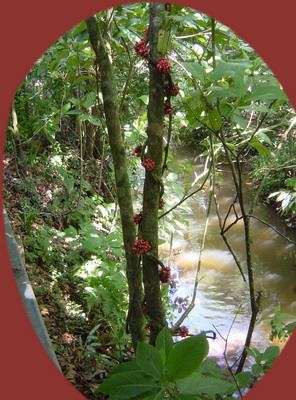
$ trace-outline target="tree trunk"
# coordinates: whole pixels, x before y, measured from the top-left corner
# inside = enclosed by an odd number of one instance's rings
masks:
[[[27,171],[26,158],[22,148],[22,146],[20,138],[18,124],[18,120],[14,102],[12,104],[11,110],[11,114],[13,131],[12,136],[15,147],[16,154],[17,158],[17,164],[20,171],[23,176],[25,176]]]
[[[110,18],[106,18],[106,25],[103,37],[95,17],[90,17],[86,21],[91,44],[96,55],[101,75],[101,87],[103,98],[105,115],[111,151],[114,165],[116,185],[116,191],[120,212],[124,244],[126,260],[126,270],[129,289],[129,301],[130,303],[127,321],[132,337],[132,342],[135,349],[137,341],[144,341],[143,322],[144,318],[142,308],[143,295],[142,284],[142,274],[138,257],[132,253],[132,244],[136,239],[136,231],[133,219],[133,210],[131,192],[126,159],[125,149],[122,137],[119,115],[118,98],[115,84],[109,38]]]
[[[160,283],[158,269],[158,264],[153,260],[158,258],[158,215],[160,196],[160,183],[162,172],[163,144],[164,102],[164,75],[158,71],[155,64],[162,56],[157,50],[158,34],[159,30],[163,27],[163,19],[164,3],[151,3],[150,8],[149,40],[150,54],[152,61],[149,62],[149,75],[150,79],[149,90],[148,119],[148,126],[147,155],[144,157],[151,158],[155,163],[155,168],[151,171],[146,171],[144,187],[143,200],[142,235],[144,240],[149,242],[152,248],[150,252],[154,257],[152,258],[147,255],[143,255],[143,276],[145,295],[145,299],[148,309],[148,314],[151,324],[151,330],[150,343],[154,345],[157,334],[166,324],[165,315],[161,298]]]

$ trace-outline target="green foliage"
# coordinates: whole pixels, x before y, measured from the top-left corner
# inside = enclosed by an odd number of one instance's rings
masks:
[[[225,380],[223,372],[214,366],[212,361],[207,360],[203,361],[208,352],[208,343],[204,334],[191,337],[174,344],[170,333],[167,328],[163,328],[157,337],[156,342],[156,348],[146,343],[138,342],[135,360],[123,363],[111,370],[110,377],[99,386],[98,391],[109,394],[111,399],[172,399],[215,399],[217,395],[224,395],[234,393],[235,389],[233,384]]]
[[[292,177],[285,180],[284,184],[285,184],[286,188],[270,194],[268,197],[271,198],[275,197],[276,202],[280,203],[280,213],[283,214],[291,213],[293,215],[291,216],[296,216],[296,177]]]
[[[285,342],[290,336],[296,326],[296,316],[293,315],[288,313],[283,313],[281,312],[281,308],[282,307],[279,306],[275,307],[275,309],[274,316],[272,316],[264,317],[263,320],[270,320],[271,332],[270,336],[270,340],[277,339],[278,339]],[[291,319],[295,321],[289,322],[283,322]]]
[[[266,373],[270,368],[275,361],[278,356],[280,351],[278,346],[271,346],[267,348],[263,351],[265,352],[261,353],[255,348],[246,348],[247,353],[253,358],[254,358],[255,362],[252,366],[252,375],[256,377],[259,377]]]

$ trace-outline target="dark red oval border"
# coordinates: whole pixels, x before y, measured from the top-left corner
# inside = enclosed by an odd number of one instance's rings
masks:
[[[0,287],[1,327],[0,331],[1,363],[1,398],[9,400],[25,399],[36,400],[81,400],[85,399],[61,374],[51,362],[33,331],[19,297],[11,270],[4,232],[3,219],[1,214],[0,227],[0,248],[1,262]],[[1,87],[0,153],[2,159],[10,104],[17,88],[38,57],[60,36],[73,26],[94,13],[127,2],[110,0],[81,2],[64,2],[57,0],[45,2],[34,0],[27,0],[23,2],[4,1],[1,6],[1,54],[0,73]],[[238,0],[183,0],[174,2],[195,9],[213,17],[228,26],[247,41],[268,64],[283,86],[292,103],[296,108],[295,71],[295,2],[291,0],[271,1],[250,0],[242,2]],[[294,334],[271,370],[243,399],[252,400],[267,399],[274,400],[294,398],[295,386],[294,359],[296,352],[296,338]],[[1,163],[0,172],[2,178],[3,167]]]

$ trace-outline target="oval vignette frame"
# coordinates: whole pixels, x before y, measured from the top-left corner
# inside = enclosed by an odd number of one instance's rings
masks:
[[[0,234],[1,274],[0,278],[1,314],[2,326],[0,335],[1,357],[1,377],[2,383],[0,393],[3,399],[15,400],[19,398],[28,398],[38,400],[42,396],[43,400],[81,400],[86,399],[63,376],[53,364],[35,334],[19,297],[12,272],[5,238],[3,217],[1,212]],[[40,0],[27,0],[22,3],[6,2],[2,5],[1,31],[2,43],[2,61],[0,67],[1,93],[1,116],[0,153],[3,158],[7,121],[10,107],[15,91],[35,62],[52,44],[59,37],[72,27],[93,14],[110,7],[135,1],[105,0],[100,1],[90,0],[81,6],[77,3],[72,5],[71,10],[69,3],[53,0],[40,6]],[[253,0],[241,4],[236,0],[228,0],[223,3],[219,0],[180,0],[172,2],[190,7],[215,18],[233,30],[248,42],[270,67],[282,85],[295,109],[296,107],[296,96],[293,59],[294,19],[296,4],[289,0],[282,0],[279,6],[277,2]],[[247,400],[290,398],[294,390],[293,356],[296,352],[296,334],[294,333],[277,361],[265,377],[243,398]],[[0,171],[2,181],[3,167],[1,162]]]

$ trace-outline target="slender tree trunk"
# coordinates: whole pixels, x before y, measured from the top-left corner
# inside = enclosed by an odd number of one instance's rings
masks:
[[[158,260],[158,218],[160,186],[160,182],[162,173],[163,141],[164,105],[164,75],[157,70],[156,66],[153,62],[149,62],[150,83],[149,88],[148,121],[148,130],[147,153],[144,157],[151,158],[155,163],[155,169],[152,171],[146,171],[144,187],[143,200],[142,235],[144,240],[149,242],[152,247],[150,253],[153,254],[154,258]],[[158,264],[148,255],[143,255],[143,273],[145,296],[145,300],[148,307],[148,315],[151,322],[151,330],[150,343],[154,344],[158,332],[165,326],[166,322],[161,296],[158,268]],[[164,3],[151,3],[150,8],[149,41],[151,59],[156,63],[162,57],[157,50],[158,32],[163,26],[163,17]]]
[[[131,333],[133,346],[136,347],[137,340],[144,341],[142,302],[143,301],[142,288],[142,274],[138,257],[133,254],[131,245],[136,239],[136,231],[133,219],[133,210],[130,184],[128,176],[125,148],[122,137],[119,115],[118,98],[115,84],[109,38],[110,18],[106,18],[106,25],[103,37],[95,17],[90,17],[86,22],[92,47],[96,55],[101,75],[101,87],[104,104],[104,109],[111,151],[114,165],[117,195],[120,212],[124,244],[126,260],[126,268],[129,291],[130,305],[127,323]]]
[[[25,153],[23,151],[19,133],[18,122],[18,120],[14,102],[13,101],[11,109],[11,113],[13,132],[12,137],[13,135],[13,142],[14,142],[17,159],[17,164],[20,171],[25,177],[27,169]]]

